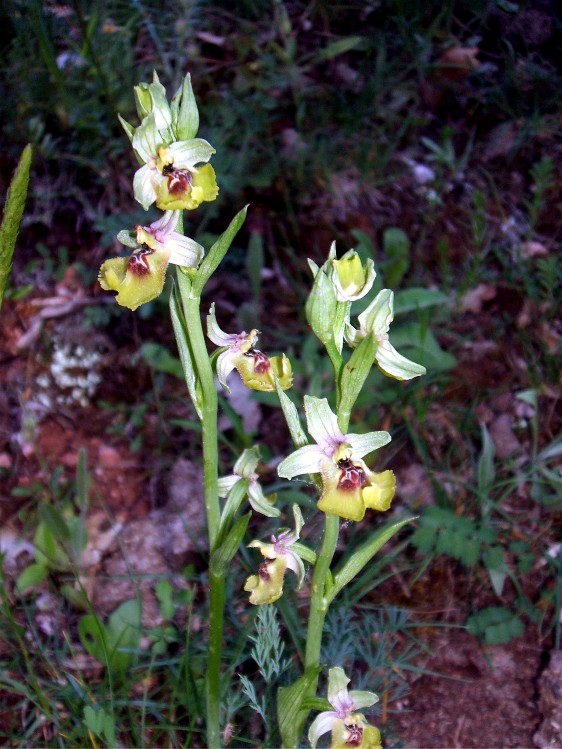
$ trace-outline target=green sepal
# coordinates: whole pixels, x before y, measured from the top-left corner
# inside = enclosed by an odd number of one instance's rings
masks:
[[[0,308],[1,310],[4,295],[11,270],[14,251],[27,196],[32,155],[32,147],[28,144],[23,150],[15,172],[8,189],[2,223],[0,227]]]
[[[325,592],[325,596],[328,605],[332,602],[336,595],[366,566],[381,547],[401,529],[405,525],[414,521],[417,517],[412,517],[394,523],[388,526],[384,527],[369,540],[355,551],[348,559],[344,561],[340,569],[334,576],[334,582],[333,587]]]
[[[182,307],[180,294],[178,288],[178,284],[189,284],[190,282],[187,277],[179,271],[177,281],[174,281],[170,298],[170,310],[172,323],[188,391],[198,416],[201,421],[203,417],[203,411],[202,394],[200,382],[196,372],[190,345],[188,332]]]
[[[245,206],[242,210],[237,213],[225,231],[212,246],[200,265],[198,270],[193,280],[192,296],[200,297],[204,286],[217,268],[231,245],[235,237],[245,220],[248,206]]]
[[[191,77],[189,72],[185,77],[179,89],[173,97],[171,102],[172,122],[176,134],[177,140],[189,140],[196,137],[199,126],[199,114],[191,83]]]
[[[248,493],[249,483],[247,479],[240,478],[240,480],[234,485],[229,493],[221,516],[218,534],[217,535],[217,547],[221,545],[231,525],[232,520],[241,504]]]
[[[304,702],[310,687],[314,685],[322,668],[314,665],[308,667],[300,678],[289,687],[282,687],[278,689],[277,698],[277,715],[279,731],[281,736],[283,749],[296,749],[309,711],[303,708]]]
[[[377,344],[373,336],[369,333],[354,350],[350,358],[342,370],[340,389],[341,388],[341,398],[339,411],[346,414],[350,413],[370,371],[371,371],[375,357]]]
[[[16,581],[15,586],[19,594],[22,595],[27,593],[45,580],[49,573],[48,567],[42,563],[35,562],[29,565],[21,572]]]
[[[305,432],[302,427],[297,409],[291,399],[287,396],[277,380],[275,384],[281,407],[293,441],[297,448],[302,447],[308,444],[308,440]]]
[[[225,575],[228,569],[229,564],[235,555],[244,537],[251,516],[251,512],[240,517],[228,533],[224,541],[211,555],[209,567],[210,573],[216,577],[221,577]]]
[[[291,546],[291,550],[297,554],[300,558],[309,563],[313,565],[317,562],[317,554],[307,546],[299,542],[294,542]]]
[[[334,326],[336,319],[338,305],[334,286],[332,281],[321,267],[316,272],[312,289],[305,304],[306,318],[314,333],[324,345],[334,342]]]

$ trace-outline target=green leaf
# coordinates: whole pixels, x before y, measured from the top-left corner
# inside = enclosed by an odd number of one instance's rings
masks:
[[[66,544],[70,542],[71,538],[71,534],[68,526],[64,518],[52,505],[42,504],[39,508],[39,514],[42,520],[52,533],[56,540]]]
[[[196,137],[199,126],[199,114],[197,105],[192,88],[190,74],[188,73],[185,77],[180,87],[172,99],[171,106],[172,117],[176,128],[177,140],[188,140]]]
[[[482,446],[477,468],[477,482],[479,493],[485,498],[493,486],[495,481],[495,469],[494,465],[495,451],[494,444],[485,425],[481,424]]]
[[[283,749],[295,749],[298,744],[308,712],[302,709],[303,702],[309,690],[315,684],[321,670],[321,666],[309,666],[298,680],[289,687],[282,687],[278,689],[277,706],[277,714],[279,731],[281,736]]]
[[[524,631],[524,627],[522,622],[516,614],[504,607],[487,607],[468,618],[466,625],[468,632],[479,637],[483,638],[486,644],[491,645],[504,644],[515,638],[523,635]]]
[[[197,375],[190,346],[189,337],[180,298],[177,282],[174,282],[170,299],[170,312],[175,336],[185,379],[189,394],[199,418],[202,419],[202,404],[200,394],[200,390],[199,379]],[[182,282],[181,278],[178,274],[178,283]]]
[[[139,600],[133,599],[123,603],[110,615],[106,631],[110,650],[110,665],[113,672],[123,674],[129,667],[134,658],[139,645],[141,621],[141,606]]]
[[[27,194],[32,156],[32,147],[28,144],[24,149],[13,177],[9,186],[4,209],[3,221],[0,227],[0,310],[1,308],[11,269],[13,256],[25,205]]]
[[[398,228],[394,227],[388,227],[383,234],[383,242],[386,260],[384,264],[383,272],[386,286],[392,288],[396,288],[400,283],[409,266],[409,254],[410,242],[405,232]]]
[[[217,546],[220,546],[230,529],[232,521],[236,513],[242,502],[247,495],[250,482],[246,479],[240,479],[233,487],[229,493],[221,515],[219,530],[217,536]]]
[[[372,368],[374,362],[377,343],[372,335],[367,335],[354,350],[350,358],[343,369],[341,379],[341,391],[342,395],[339,410],[340,413],[349,414],[351,411],[368,375]]]
[[[155,593],[160,605],[160,610],[163,617],[167,620],[173,619],[175,609],[173,599],[173,588],[169,580],[165,579],[160,579],[155,586]]]
[[[110,652],[109,641],[107,631],[105,626],[97,616],[93,614],[88,614],[81,617],[78,623],[78,632],[80,640],[83,646],[88,653],[106,666],[109,665]]]
[[[212,246],[200,265],[198,270],[193,280],[193,296],[200,297],[204,286],[217,268],[231,245],[235,237],[245,220],[248,206],[245,206],[233,219],[226,230],[217,240]]]
[[[395,316],[402,314],[435,306],[445,306],[448,302],[448,296],[439,291],[425,289],[416,287],[401,291],[395,292],[394,301],[394,310]]]
[[[362,36],[348,36],[329,44],[317,53],[309,60],[308,65],[312,65],[329,60],[355,49],[360,49],[365,47],[366,43],[366,38]]]
[[[262,235],[255,231],[251,233],[246,256],[246,267],[250,283],[252,299],[258,300],[261,292],[261,275],[264,264],[264,252]]]
[[[32,563],[21,572],[16,581],[16,587],[19,593],[22,594],[28,593],[29,589],[33,588],[43,581],[48,576],[49,571],[46,565],[39,563]]]
[[[403,527],[417,518],[413,517],[393,523],[381,529],[375,535],[352,554],[348,559],[344,561],[339,571],[335,574],[333,587],[326,596],[328,605],[332,602],[336,595],[364,568],[385,543],[397,533]]]
[[[331,280],[321,266],[317,271],[314,279],[313,286],[305,305],[306,318],[311,328],[319,340],[325,345],[334,343],[334,326],[336,322],[337,310],[338,305],[334,286]]]
[[[248,513],[238,519],[228,534],[224,542],[212,553],[209,567],[210,573],[217,577],[222,576],[226,573],[230,562],[235,555],[244,537],[251,515],[251,513]]]
[[[87,511],[89,503],[89,475],[87,465],[87,448],[81,447],[78,452],[78,457],[76,471],[76,480],[75,501],[78,508],[84,513]]]
[[[37,528],[34,538],[34,549],[35,559],[37,563],[42,564],[52,569],[63,571],[68,569],[70,564],[69,557],[57,542],[54,534],[45,522],[40,522]]]
[[[294,444],[296,448],[308,445],[308,439],[302,427],[296,406],[281,388],[278,382],[276,382],[276,389],[280,404]]]
[[[167,347],[154,342],[145,342],[140,349],[140,354],[145,361],[155,370],[171,375],[179,379],[183,379],[184,375],[184,370],[180,359],[172,355]]]

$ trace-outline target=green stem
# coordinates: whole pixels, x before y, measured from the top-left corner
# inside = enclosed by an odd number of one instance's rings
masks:
[[[208,531],[210,555],[215,549],[220,523],[220,506],[218,494],[218,430],[217,426],[218,400],[213,373],[206,345],[201,319],[200,305],[201,299],[199,295],[194,294],[190,283],[181,270],[178,270],[178,281],[187,328],[189,332],[189,342],[202,394],[202,436],[204,483],[204,494]],[[207,745],[215,749],[221,746],[220,722],[221,662],[224,616],[225,583],[224,576],[209,574],[210,592],[209,651],[206,678]]]
[[[322,546],[317,559],[312,579],[310,609],[308,623],[305,656],[305,667],[319,665],[322,636],[325,618],[329,605],[326,595],[326,584],[331,564],[336,548],[339,532],[339,518],[334,515],[325,514],[325,532]],[[312,695],[316,693],[316,684],[310,691]]]

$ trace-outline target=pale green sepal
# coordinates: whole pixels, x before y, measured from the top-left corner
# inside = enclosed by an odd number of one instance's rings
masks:
[[[296,542],[291,545],[291,550],[302,559],[312,565],[316,564],[317,558],[317,554],[307,546],[299,542]]]
[[[0,232],[0,308],[1,310],[4,295],[11,270],[13,255],[26,201],[32,157],[32,146],[28,144],[23,150],[8,189]]]
[[[281,511],[273,505],[278,495],[273,494],[268,497],[265,496],[259,484],[254,482],[250,487],[248,494],[251,507],[257,512],[267,517],[278,517],[281,515]]]
[[[233,487],[229,493],[221,515],[218,534],[216,543],[218,547],[222,543],[228,532],[238,509],[247,495],[249,486],[249,480],[240,478]]]
[[[353,553],[350,558],[344,561],[340,570],[334,575],[334,586],[326,596],[326,602],[329,606],[335,597],[370,561],[373,557],[387,541],[395,535],[403,526],[414,521],[417,517],[412,517],[394,523],[386,527],[384,527],[362,546]]]
[[[293,511],[295,530],[295,537],[298,538],[300,537],[300,533],[304,524],[304,520],[299,506],[295,503],[293,506]]]
[[[234,473],[246,478],[250,478],[255,471],[260,458],[260,451],[258,445],[255,445],[251,448],[245,449],[235,463],[233,469]],[[212,309],[214,313],[214,303]]]
[[[372,706],[378,702],[379,698],[377,694],[366,690],[350,690],[349,695],[353,702],[354,710]]]
[[[306,318],[314,333],[324,345],[334,342],[334,326],[337,310],[337,304],[335,288],[331,280],[321,267],[316,274],[312,288],[305,305]]]
[[[350,414],[357,398],[373,365],[377,344],[373,336],[368,334],[354,350],[350,358],[343,369],[341,377],[341,399],[339,409],[340,413]]]
[[[223,577],[226,573],[230,563],[237,551],[244,537],[251,516],[251,512],[240,517],[228,533],[223,543],[212,552],[209,565],[210,574],[216,577]]]
[[[385,431],[378,431],[362,434],[352,434],[346,435],[346,441],[350,446],[354,457],[361,458],[378,449],[388,444],[391,440],[391,435]]]
[[[297,409],[292,401],[285,393],[278,382],[276,380],[275,384],[281,407],[291,435],[293,442],[297,448],[308,444],[308,440],[306,434],[303,429],[300,420]]]
[[[382,289],[364,312],[357,317],[362,330],[370,331],[376,336],[387,332],[390,324],[393,319],[393,301],[394,295],[392,291],[388,289]]]
[[[426,368],[408,359],[402,355],[387,341],[378,348],[376,354],[376,361],[381,370],[386,374],[398,380],[407,380],[426,374]]]
[[[185,77],[180,87],[172,99],[171,105],[173,124],[178,140],[187,140],[195,137],[199,127],[199,114],[191,83],[191,77],[189,72]]]
[[[212,246],[207,254],[204,258],[193,281],[193,294],[200,297],[203,288],[221,262],[232,243],[235,237],[245,220],[248,206],[245,206],[242,210],[237,213],[225,231]]]
[[[339,428],[337,418],[331,409],[326,398],[317,398],[313,396],[304,395],[304,406],[306,415],[308,431],[318,445],[333,444],[340,442],[344,436]]]
[[[178,267],[177,281],[174,281],[170,298],[170,308],[172,323],[188,391],[199,419],[202,420],[203,414],[203,408],[201,388],[196,372],[190,346],[186,323],[181,303],[181,298],[177,286],[178,283],[183,286],[189,286],[191,281],[187,278]]]
[[[289,687],[282,687],[278,689],[277,706],[277,716],[279,729],[281,736],[283,749],[296,749],[308,714],[308,710],[302,710],[301,706],[309,690],[315,683],[321,670],[321,666],[309,666],[301,677]]]
[[[278,466],[278,475],[282,478],[291,479],[299,475],[316,473],[320,472],[320,465],[322,460],[326,457],[320,447],[316,445],[306,445],[298,449],[285,458]]]
[[[127,121],[118,113],[117,117],[123,128],[131,144],[135,133],[135,127],[133,126]]]
[[[334,667],[329,669],[328,676],[328,685],[327,692],[328,700],[332,706],[334,704],[341,692],[347,691],[347,686],[350,682],[350,678],[347,677],[344,671],[341,667]]]

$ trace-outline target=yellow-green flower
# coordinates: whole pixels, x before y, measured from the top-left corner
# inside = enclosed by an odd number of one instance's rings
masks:
[[[120,232],[118,236],[119,241],[133,250],[131,256],[110,259],[104,262],[100,269],[98,280],[103,289],[117,291],[116,300],[118,304],[134,310],[139,306],[159,296],[164,286],[166,272],[169,262],[186,267],[197,267],[204,254],[203,246],[175,231],[179,218],[179,212],[168,211],[157,221],[147,227],[137,226],[133,237],[129,231]]]
[[[164,144],[156,124],[155,115],[151,112],[136,130],[132,139],[132,145],[139,159],[144,164],[135,173],[133,183],[135,199],[147,210],[154,201],[162,210],[192,210],[205,201],[212,201],[218,196],[218,188],[213,168],[208,162],[215,150],[207,141],[197,138]],[[196,167],[203,162],[204,166]]]
[[[217,375],[220,383],[226,391],[230,392],[226,382],[228,376],[235,368],[239,373],[243,382],[248,388],[260,391],[271,392],[275,390],[275,382],[278,381],[282,389],[286,390],[292,386],[292,368],[289,360],[285,355],[270,357],[255,349],[259,333],[255,328],[248,333],[227,334],[220,328],[216,319],[214,302],[207,318],[207,333],[210,340],[217,345],[226,348],[219,354],[216,364]]]
[[[376,275],[374,268],[374,263],[372,259],[368,259],[364,267],[358,254],[352,249],[345,253],[340,259],[332,258],[331,262],[333,271],[331,277],[336,289],[336,297],[339,302],[355,301],[365,296],[372,288]],[[329,254],[335,256],[335,243],[333,243],[334,251]]]
[[[290,548],[298,541],[304,521],[298,505],[294,505],[293,510],[295,525],[295,531],[286,530],[277,536],[271,536],[271,543],[266,543],[259,541],[252,541],[248,546],[258,548],[266,560],[260,566],[257,575],[249,576],[243,589],[250,593],[250,603],[257,605],[273,603],[281,597],[283,590],[283,583],[286,570],[290,569],[297,575],[299,588],[303,583],[305,572],[301,556]]]
[[[321,473],[323,486],[318,508],[323,511],[353,521],[362,521],[367,508],[383,511],[389,509],[395,490],[395,479],[392,471],[385,471],[378,474],[370,471],[362,459],[366,455],[390,442],[390,434],[384,431],[372,432],[363,435],[355,434],[343,435],[338,426],[336,415],[332,412],[326,399],[320,399],[305,395],[305,411],[308,431],[317,443],[301,447],[282,461],[278,467],[278,475],[289,479],[302,474]]]
[[[309,729],[308,736],[312,749],[315,749],[317,742],[322,735],[330,731],[332,735],[331,749],[348,749],[352,747],[362,749],[382,749],[380,731],[375,727],[369,725],[364,716],[356,711],[361,708],[370,707],[378,701],[378,696],[373,692],[354,690],[348,691],[347,686],[350,681],[341,667],[329,668],[328,685],[328,701],[334,710],[321,712],[315,719]]]

